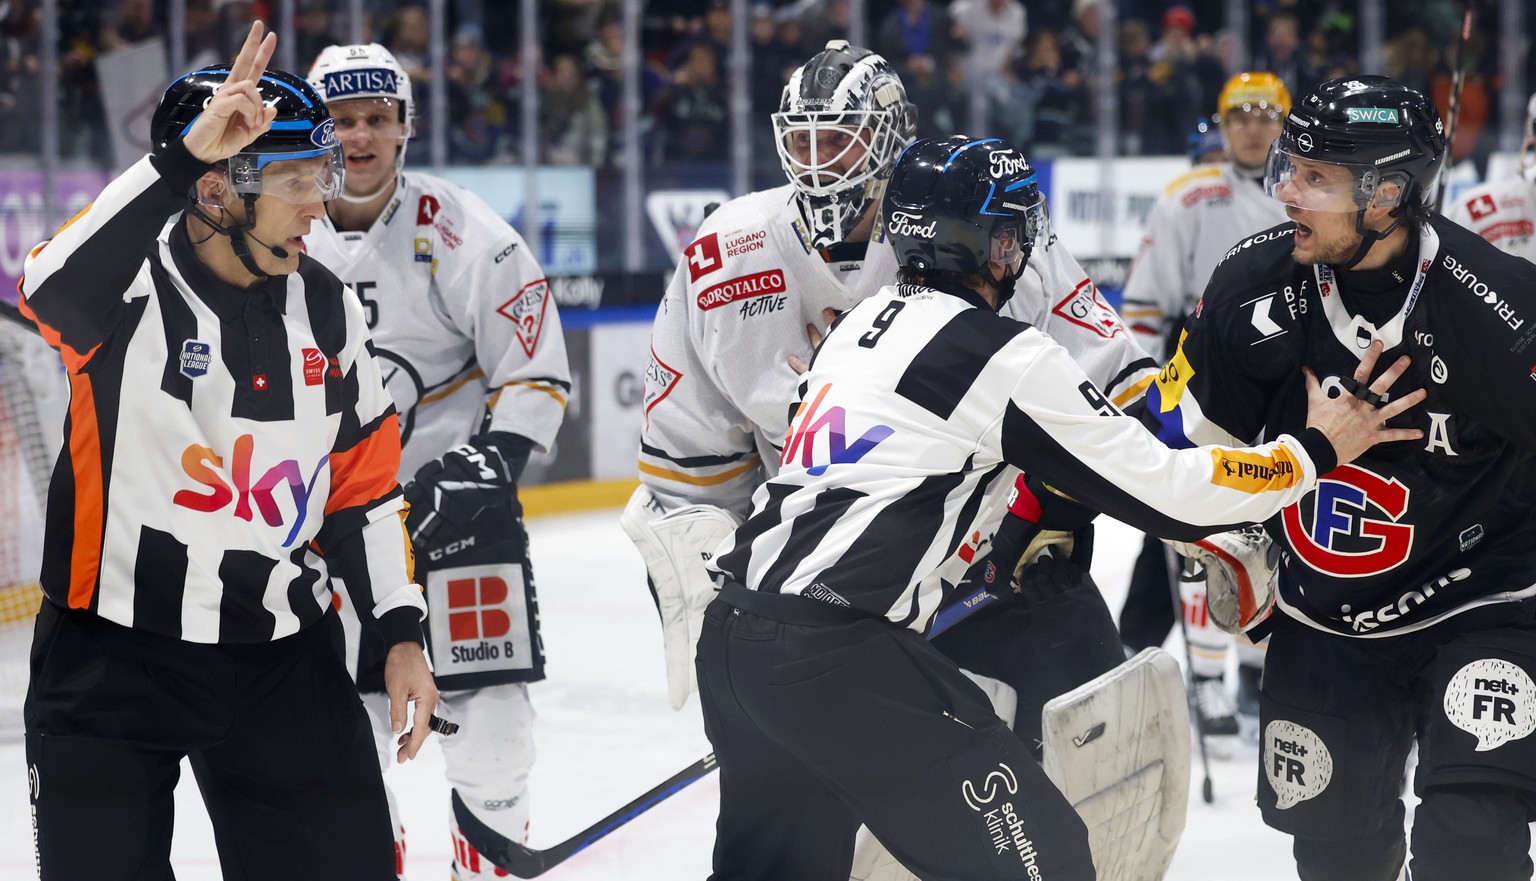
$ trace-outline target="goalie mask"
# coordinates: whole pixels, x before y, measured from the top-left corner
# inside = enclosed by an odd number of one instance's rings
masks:
[[[879,55],[834,39],[820,52],[793,73],[782,94],[780,110],[772,116],[776,148],[786,175],[797,191],[796,198],[814,247],[823,248],[844,240],[872,206],[878,205],[897,157],[914,136],[916,112],[893,68]]]

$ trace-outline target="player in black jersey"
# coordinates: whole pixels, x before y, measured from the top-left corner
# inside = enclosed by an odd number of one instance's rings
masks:
[[[1447,151],[1440,118],[1425,96],[1385,77],[1363,76],[1325,82],[1294,107],[1271,153],[1265,183],[1292,221],[1237,242],[1215,271],[1174,356],[1146,397],[1146,420],[1169,444],[1234,443],[1296,429],[1304,411],[1303,371],[1315,372],[1334,393],[1376,399],[1352,377],[1376,350],[1413,359],[1402,386],[1426,388],[1427,401],[1392,423],[1423,430],[1422,440],[1381,446],[1323,476],[1315,490],[1265,524],[1281,551],[1277,613],[1266,619],[1271,644],[1262,686],[1259,804],[1266,823],[1292,835],[1300,877],[1312,881],[1386,881],[1397,878],[1407,856],[1399,784],[1411,745],[1419,745],[1410,869],[1414,881],[1531,878],[1529,823],[1536,813],[1536,495],[1536,268],[1433,213],[1430,200]]]
[[[837,320],[808,367],[778,473],[755,491],[750,517],[716,550],[710,568],[722,590],[708,608],[696,656],[705,725],[722,770],[713,881],[844,879],[849,874],[855,830],[860,821],[921,878],[1089,881],[1096,876],[1085,826],[1018,737],[996,717],[984,693],[924,638],[966,569],[956,550],[996,516],[1017,467],[1027,467],[1089,503],[1150,531],[1189,537],[1269,516],[1310,490],[1318,475],[1381,440],[1418,438],[1418,430],[1381,429],[1380,422],[1418,402],[1423,392],[1412,392],[1378,410],[1352,398],[1330,400],[1312,384],[1313,411],[1293,432],[1251,449],[1168,450],[1109,402],[1063,349],[1037,328],[995,315],[1029,258],[1044,207],[1033,170],[1017,150],[999,141],[957,137],[917,142],[897,162],[883,207],[903,281],[863,300]],[[1386,395],[1407,365],[1400,360],[1369,386]]]

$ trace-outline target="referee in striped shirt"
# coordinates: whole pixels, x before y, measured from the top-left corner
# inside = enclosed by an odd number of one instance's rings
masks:
[[[1063,349],[1035,328],[996,315],[1027,261],[1036,230],[1047,229],[1034,172],[1017,150],[1000,141],[957,137],[917,141],[898,160],[881,210],[900,264],[899,282],[862,301],[834,324],[805,374],[778,475],[755,491],[751,516],[720,546],[710,565],[722,592],[709,607],[696,658],[705,725],[719,761],[722,789],[712,881],[844,879],[851,866],[854,832],[862,821],[910,871],[925,879],[1022,879],[1076,881],[1095,878],[1085,827],[1024,745],[996,716],[984,693],[924,639],[940,606],[952,598],[965,566],[956,551],[993,517],[1021,467],[1097,509],[1155,534],[1189,538],[1267,518],[1298,499],[1326,472],[1378,442],[1417,438],[1421,431],[1382,429],[1382,422],[1423,399],[1419,390],[1378,410],[1350,396],[1331,401],[1310,378],[1308,429],[1255,448],[1169,450],[1106,399]],[[1404,357],[1370,387],[1383,394],[1407,366]]]
[[[42,577],[45,596],[36,625],[25,719],[38,863],[43,881],[171,878],[173,795],[182,758],[188,757],[209,811],[225,878],[394,880],[397,868],[382,778],[357,692],[320,622],[333,606],[329,579],[342,579],[360,612],[376,619],[390,646],[385,675],[403,762],[423,743],[437,695],[421,646],[424,604],[412,577],[398,484],[399,433],[356,297],[300,251],[300,238],[341,188],[340,150],[326,108],[302,77],[266,68],[276,42],[257,22],[233,65],[201,69],[172,83],[153,119],[154,152],[109,184],[96,201],[29,256],[22,285],[23,310],[63,358],[71,389],[65,441],[49,492]]]

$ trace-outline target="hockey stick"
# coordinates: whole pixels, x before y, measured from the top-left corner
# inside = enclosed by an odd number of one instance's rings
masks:
[[[1189,627],[1179,586],[1179,567],[1174,562],[1180,558],[1171,550],[1165,547],[1164,552],[1166,557],[1174,611],[1178,619],[1183,640],[1186,668],[1189,672],[1189,677],[1186,681],[1186,698],[1195,724],[1203,775],[1202,796],[1204,803],[1211,804],[1215,800],[1207,748],[1205,727],[1202,720],[1194,690],[1192,652],[1189,639]]]
[[[452,794],[453,812],[461,833],[468,844],[499,868],[519,878],[533,878],[558,865],[672,795],[715,770],[717,765],[714,753],[710,753],[617,810],[568,839],[547,849],[537,850],[507,840],[475,817],[465,806],[456,790]]]
[[[1468,0],[1465,4],[1461,31],[1455,48],[1453,60],[1453,82],[1448,114],[1449,118],[1446,130],[1446,166],[1438,179],[1434,204],[1437,209],[1441,206],[1448,184],[1450,168],[1453,162],[1452,153],[1455,131],[1459,114],[1459,106],[1465,79],[1465,72],[1462,60],[1464,47],[1469,39],[1473,16],[1472,1]]]
[[[13,323],[35,334],[39,333],[33,322],[22,313],[17,306],[0,299],[0,317]]]

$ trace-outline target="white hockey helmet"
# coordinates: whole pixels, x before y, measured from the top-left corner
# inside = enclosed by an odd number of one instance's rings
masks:
[[[390,51],[378,43],[346,45],[329,45],[320,52],[309,72],[307,79],[327,104],[354,99],[387,99],[398,105],[403,132],[395,160],[396,169],[403,166],[407,138],[414,136],[414,113],[411,82],[409,76]]]
[[[779,111],[772,116],[776,148],[786,175],[797,190],[797,200],[815,247],[823,248],[843,240],[871,207],[878,204],[899,154],[913,140],[917,115],[896,72],[882,56],[840,40],[835,40],[793,73],[783,91]],[[834,167],[854,149],[862,149],[862,159],[843,171]]]

